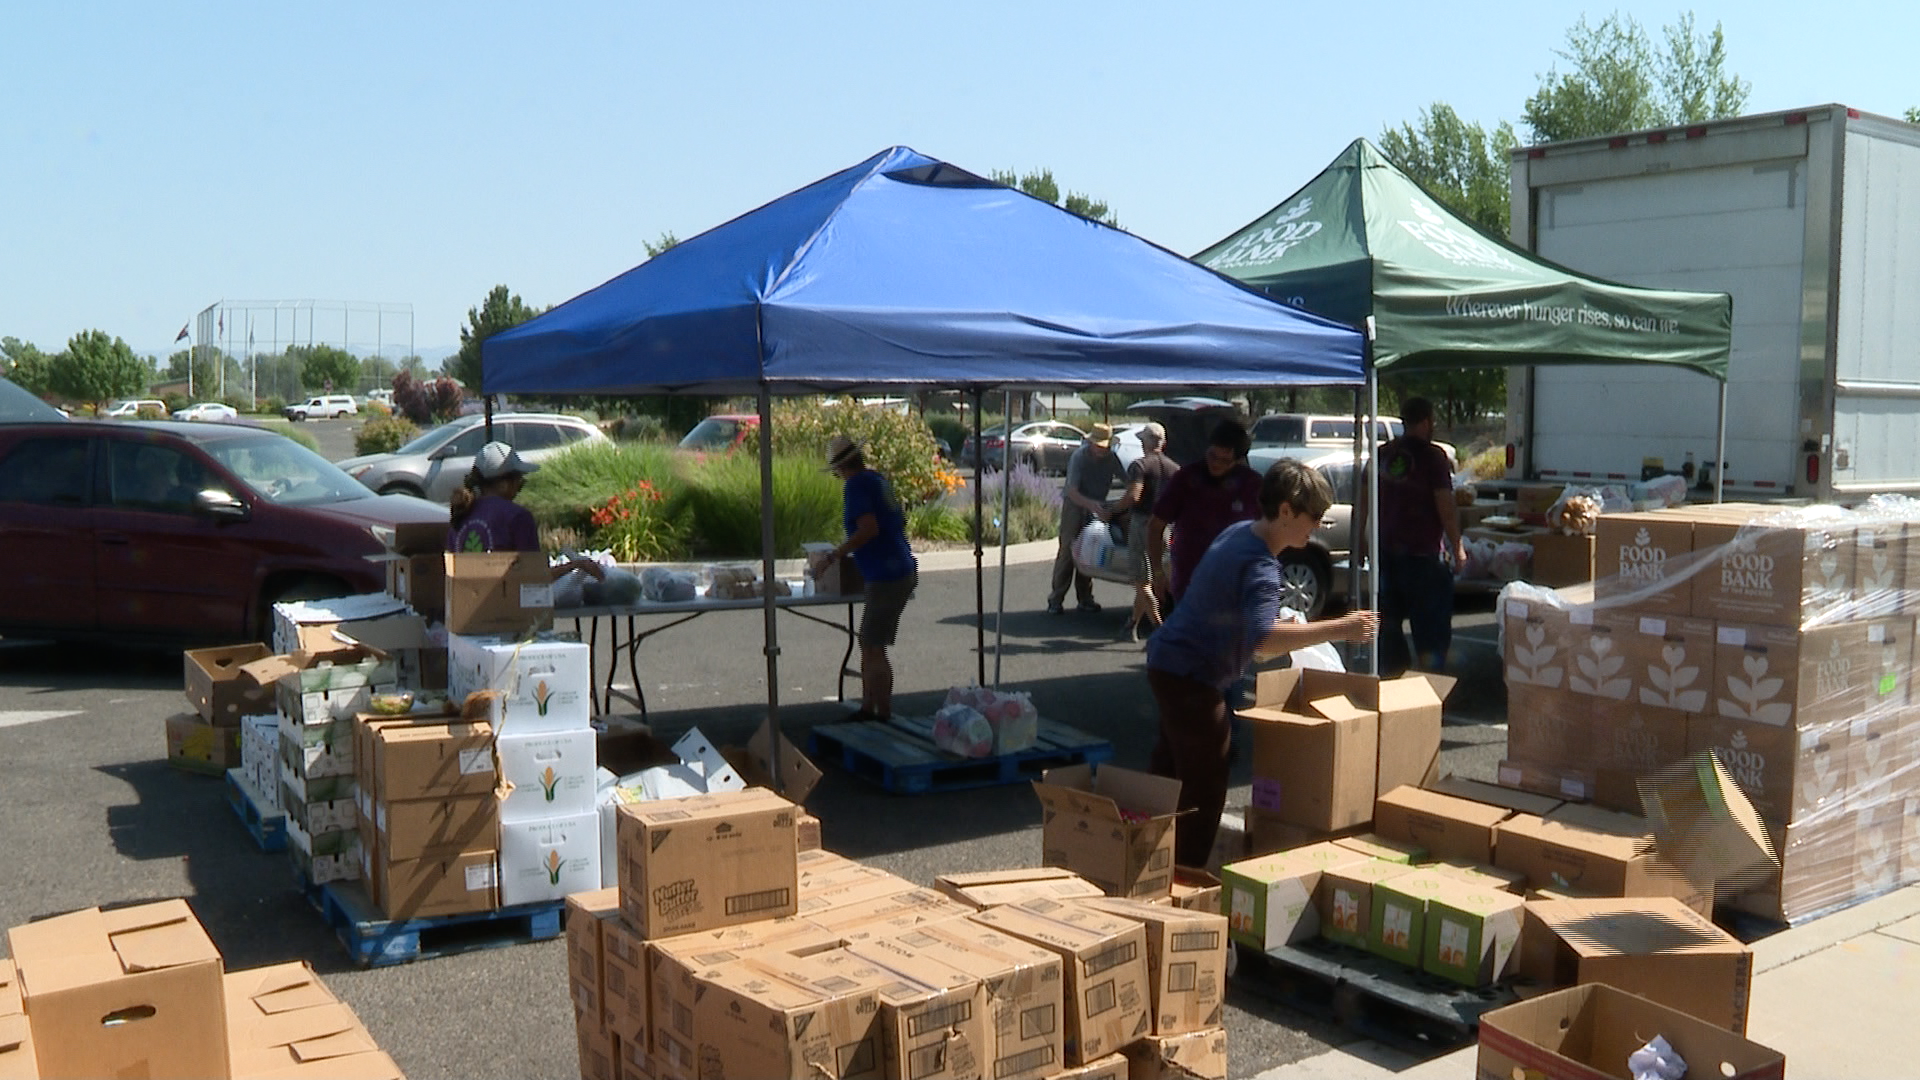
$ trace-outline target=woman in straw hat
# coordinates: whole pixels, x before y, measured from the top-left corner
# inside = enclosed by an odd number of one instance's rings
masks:
[[[893,673],[887,651],[896,641],[901,615],[917,584],[917,565],[905,534],[905,517],[886,478],[868,467],[861,446],[842,434],[832,437],[827,450],[828,469],[843,479],[843,524],[848,538],[824,556],[819,571],[850,555],[864,580],[866,600],[858,632],[861,655],[862,703],[854,719],[888,719],[891,715]]]

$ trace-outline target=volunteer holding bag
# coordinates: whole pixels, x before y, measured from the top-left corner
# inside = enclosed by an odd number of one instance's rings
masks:
[[[849,538],[824,556],[819,571],[851,555],[865,582],[865,604],[858,633],[861,655],[862,704],[854,716],[856,720],[890,719],[893,675],[887,651],[895,642],[902,613],[917,584],[917,564],[905,535],[905,517],[885,476],[867,467],[862,448],[845,436],[835,435],[828,444],[828,470],[843,478],[843,524]]]
[[[1177,606],[1147,644],[1147,679],[1159,710],[1159,737],[1152,753],[1151,772],[1181,780],[1180,809],[1185,810],[1176,827],[1175,864],[1199,867],[1207,864],[1224,806],[1229,780],[1230,719],[1225,693],[1246,672],[1256,655],[1275,655],[1330,641],[1366,642],[1380,626],[1376,612],[1362,611],[1315,623],[1280,622],[1280,552],[1305,545],[1333,501],[1333,492],[1323,476],[1294,459],[1276,461],[1260,481],[1257,519],[1226,526],[1200,559]]]
[[[447,536],[447,551],[458,553],[485,552],[541,552],[537,525],[531,512],[515,503],[528,475],[540,466],[523,460],[511,446],[498,440],[483,445],[460,489],[455,490],[450,500],[450,523]],[[552,568],[555,581],[573,570],[581,570],[597,580],[604,578],[604,570],[592,559],[576,558]]]

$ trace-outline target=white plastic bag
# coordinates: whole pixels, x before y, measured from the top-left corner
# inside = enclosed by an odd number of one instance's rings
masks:
[[[1125,550],[1115,546],[1108,524],[1098,520],[1091,520],[1075,539],[1073,547],[1074,559],[1082,570],[1091,572],[1118,568],[1125,559]]]
[[[956,703],[942,706],[934,715],[933,742],[940,748],[964,757],[977,758],[992,756],[994,748],[994,728],[985,715],[971,706]]]
[[[1331,643],[1321,642],[1302,649],[1296,649],[1291,654],[1293,668],[1300,669],[1345,672],[1345,666]]]
[[[1029,749],[1037,742],[1038,715],[1029,693],[1017,691],[998,691],[978,686],[950,688],[944,704],[965,706],[979,712],[987,721],[992,731],[992,754],[1007,754]]]

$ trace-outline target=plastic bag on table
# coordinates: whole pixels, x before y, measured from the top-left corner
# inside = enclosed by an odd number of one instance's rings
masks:
[[[643,599],[655,602],[685,602],[695,598],[699,576],[694,571],[673,569],[664,567],[647,567],[639,574]]]
[[[1592,535],[1598,517],[1603,511],[1616,509],[1607,506],[1607,495],[1603,489],[1596,486],[1568,485],[1559,497],[1545,513],[1547,526],[1567,535]],[[1625,509],[1631,506],[1630,502],[1619,509]]]
[[[603,571],[603,578],[599,580],[589,579],[583,586],[584,601],[587,606],[627,606],[639,602],[643,595],[643,585],[641,577],[629,570],[613,568]]]
[[[979,758],[992,756],[994,749],[994,729],[987,717],[971,706],[956,703],[944,705],[934,714],[933,741],[937,747],[964,757]]]
[[[1038,714],[1029,693],[1018,691],[998,691],[978,686],[950,688],[944,704],[967,706],[985,716],[993,731],[993,752],[997,754],[1013,753],[1031,748],[1037,741]]]
[[[1666,474],[1633,484],[1628,491],[1635,507],[1644,510],[1663,509],[1685,501],[1687,496],[1687,481],[1682,475]]]
[[[555,609],[578,608],[586,605],[585,586],[592,579],[585,571],[575,570],[569,572],[552,583],[552,596]]]

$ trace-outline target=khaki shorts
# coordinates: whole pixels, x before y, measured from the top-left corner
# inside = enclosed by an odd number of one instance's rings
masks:
[[[866,581],[865,586],[865,602],[858,633],[859,645],[868,648],[886,648],[895,645],[901,616],[917,585],[917,569],[900,579],[884,582]]]
[[[1148,548],[1149,530],[1147,521],[1132,521],[1130,525],[1128,536],[1127,563],[1130,583],[1136,585],[1152,583],[1148,565]]]

